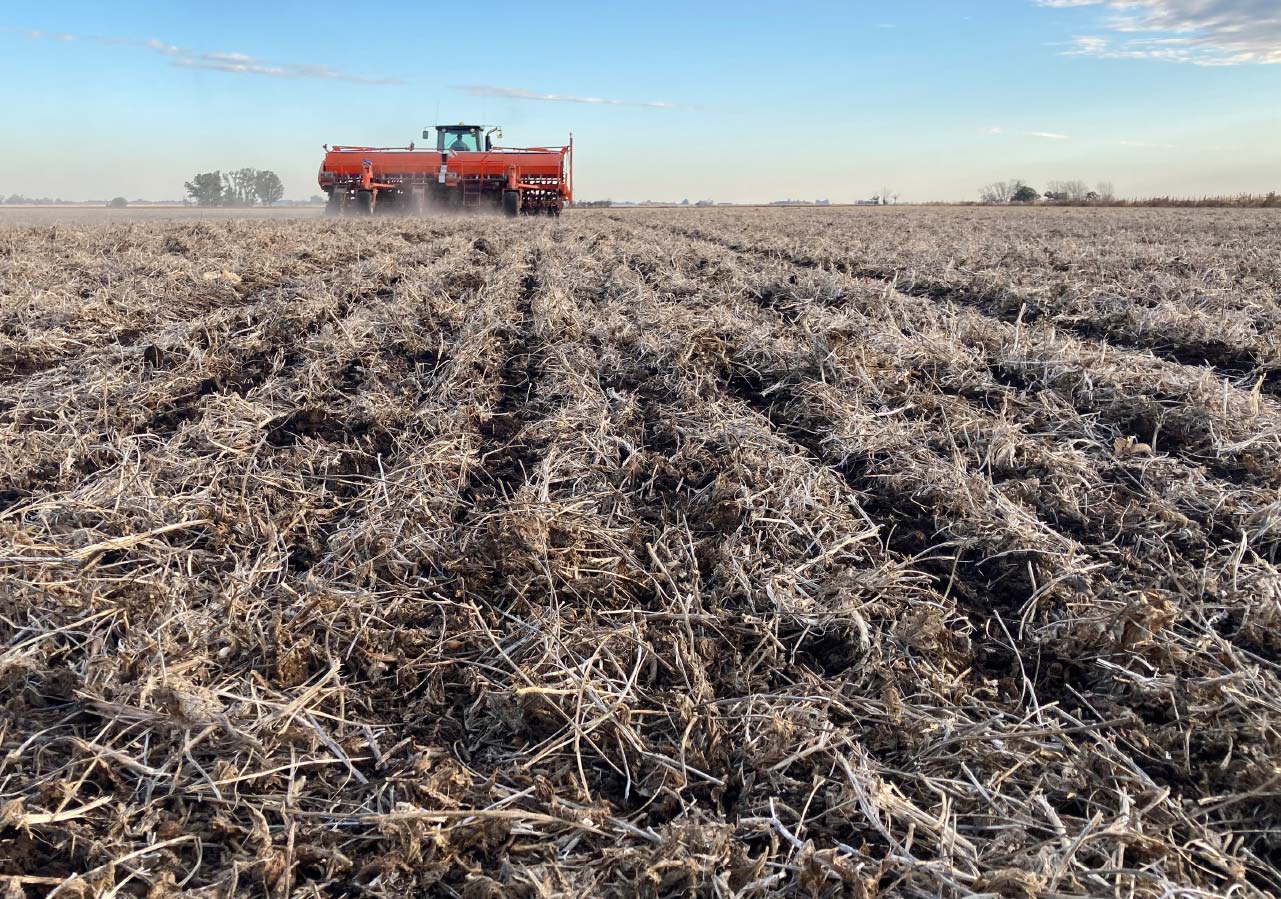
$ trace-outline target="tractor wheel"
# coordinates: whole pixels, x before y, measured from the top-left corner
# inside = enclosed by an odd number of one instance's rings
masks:
[[[334,188],[329,195],[325,210],[325,216],[337,216],[341,214],[343,210],[343,193],[339,188]]]
[[[356,196],[356,201],[355,205],[357,214],[365,216],[373,215],[373,192],[369,190],[358,190]]]
[[[504,213],[510,217],[514,217],[518,215],[520,211],[520,195],[518,190],[504,190],[502,200]]]

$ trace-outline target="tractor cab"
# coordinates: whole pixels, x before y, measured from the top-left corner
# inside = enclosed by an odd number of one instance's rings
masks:
[[[479,152],[489,150],[492,145],[491,134],[497,132],[501,138],[501,130],[494,128],[485,133],[483,127],[460,123],[456,125],[436,125],[437,139],[436,148],[437,152]],[[423,131],[423,139],[429,139],[430,128]]]

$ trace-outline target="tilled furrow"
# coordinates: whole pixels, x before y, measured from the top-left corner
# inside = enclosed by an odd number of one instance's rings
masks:
[[[1248,321],[1239,324],[1248,333],[1232,342],[1216,336],[1216,320],[1190,307],[1171,309],[1169,322],[1155,321],[1136,304],[1100,297],[1055,299],[1038,293],[1001,286],[985,286],[954,272],[951,278],[939,277],[916,265],[862,263],[842,254],[831,255],[791,250],[734,237],[728,238],[705,228],[667,227],[680,236],[719,243],[729,249],[806,268],[837,271],[854,277],[878,281],[903,294],[936,302],[948,302],[970,307],[983,314],[1010,323],[1032,324],[1041,318],[1054,321],[1056,327],[1085,340],[1105,342],[1123,351],[1147,353],[1174,365],[1210,369],[1216,376],[1248,389],[1255,387],[1274,395],[1281,392],[1281,366],[1277,365],[1276,338],[1256,333]],[[1224,325],[1221,315],[1217,325],[1220,334]]]
[[[1050,390],[1066,397],[1083,416],[1098,417],[1118,431],[1117,439],[1129,439],[1176,454],[1194,466],[1205,466],[1228,483],[1276,487],[1281,469],[1281,406],[1256,390],[1234,387],[1187,366],[1172,366],[1146,355],[1119,351],[1059,334],[1056,327],[1025,326],[1024,322],[1009,323],[943,304],[920,307],[891,290],[874,291],[853,277],[847,284],[849,295],[864,295],[878,319],[934,336],[938,345],[956,344],[981,354],[974,362],[984,366],[993,380],[1020,395]],[[852,297],[835,290],[840,304],[849,305]]]

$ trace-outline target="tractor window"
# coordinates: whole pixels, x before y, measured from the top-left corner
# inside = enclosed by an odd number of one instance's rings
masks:
[[[448,132],[445,136],[445,149],[458,152],[474,152],[479,150],[476,133],[471,131],[464,132]]]

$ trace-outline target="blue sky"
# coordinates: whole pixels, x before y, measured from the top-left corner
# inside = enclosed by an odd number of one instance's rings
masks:
[[[311,196],[324,142],[403,145],[436,120],[499,123],[511,145],[558,143],[575,132],[579,198],[761,200],[797,197],[851,201],[890,188],[906,200],[971,199],[985,182],[1017,176],[1041,187],[1050,179],[1110,180],[1126,196],[1281,190],[1281,8],[1277,0],[880,0],[610,4],[513,2],[332,4],[323,2],[120,3],[13,4],[0,14],[0,77],[7,86],[4,134],[10,154],[22,160],[0,172],[0,194],[176,198],[193,172],[250,166],[278,171],[291,198]],[[552,19],[540,33],[538,10]]]

